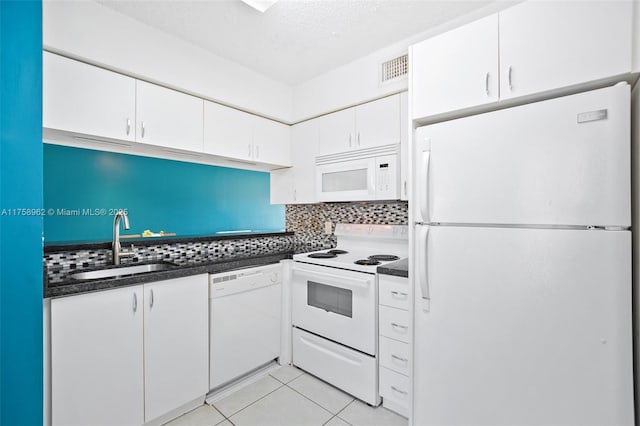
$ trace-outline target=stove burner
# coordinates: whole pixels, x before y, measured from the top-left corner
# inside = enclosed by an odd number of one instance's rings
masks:
[[[334,249],[327,251],[327,253],[332,254],[340,255],[341,254],[347,254],[348,252],[344,250],[337,249]]]
[[[309,258],[317,258],[324,259],[333,258],[337,257],[337,255],[332,253],[325,252],[323,253],[313,253],[308,255]]]
[[[368,259],[382,261],[392,261],[399,260],[399,257],[394,255],[386,255],[382,254],[384,255],[373,255],[368,257]]]
[[[362,265],[379,265],[380,263],[379,261],[372,259],[361,259],[363,260],[358,260],[354,262],[355,264]]]

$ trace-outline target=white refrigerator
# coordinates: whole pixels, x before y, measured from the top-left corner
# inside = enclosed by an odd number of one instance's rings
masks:
[[[416,128],[415,143],[413,268],[416,288],[413,407],[414,425],[633,425],[633,408],[630,167],[630,89],[626,83],[607,88]]]

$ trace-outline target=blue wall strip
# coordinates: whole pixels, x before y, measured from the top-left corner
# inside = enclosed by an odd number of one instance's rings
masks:
[[[284,206],[270,205],[270,179],[267,173],[107,152],[44,144],[44,205],[49,213],[44,220],[45,243],[80,241],[109,241],[112,237],[113,210],[126,208],[132,228],[124,233],[139,234],[148,229],[154,232],[162,231],[175,233],[180,236],[211,235],[218,231],[241,230],[281,230],[285,228]]]
[[[42,388],[43,379],[42,330],[43,289],[42,284],[42,217],[6,214],[0,216],[0,424],[4,426],[43,425]],[[0,0],[0,209],[38,209],[42,206],[42,1]]]

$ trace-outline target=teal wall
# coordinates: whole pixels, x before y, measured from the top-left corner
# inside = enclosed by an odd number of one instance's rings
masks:
[[[0,215],[0,425],[40,426],[43,422],[42,389],[43,364],[42,352],[42,310],[43,306],[42,259],[42,217]],[[38,209],[42,206],[42,1],[0,0],[0,209]]]
[[[256,230],[281,230],[285,228],[284,206],[270,206],[269,195],[270,181],[268,173],[190,163],[44,144],[44,207],[56,213],[44,217],[45,243],[80,241],[111,240],[113,216],[109,215],[109,209],[127,209],[131,227],[127,233],[141,233],[145,230],[175,232],[179,236],[208,235],[220,231],[245,229]],[[106,209],[107,215],[83,215],[83,209]],[[80,216],[63,216],[58,209],[80,210]]]

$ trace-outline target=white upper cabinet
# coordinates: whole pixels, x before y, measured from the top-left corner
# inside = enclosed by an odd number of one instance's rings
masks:
[[[205,153],[251,163],[263,163],[286,167],[290,166],[290,126],[205,100],[204,111],[204,149]]]
[[[408,100],[408,92],[402,92],[400,95],[400,133],[401,137],[400,156],[400,199],[404,201],[408,201],[409,193],[409,174],[408,176],[409,152],[408,148],[409,142],[409,133]]]
[[[400,143],[400,94],[387,97],[320,117],[318,121],[318,155],[324,155],[340,153],[352,150],[369,148]]]
[[[368,148],[392,144],[399,144],[401,140],[400,130],[401,126],[400,121],[400,95],[394,95],[360,105],[355,108],[356,135],[355,142],[356,149]]]
[[[318,119],[318,133],[319,137],[318,150],[318,155],[324,155],[347,151],[355,148],[355,108],[350,108],[339,111],[323,116]]]
[[[412,113],[414,118],[424,117],[447,111],[452,111],[498,101],[498,15],[493,15],[426,40],[413,46],[411,57],[411,79],[413,98]]]
[[[43,127],[45,128],[120,140],[135,141],[135,79],[47,52],[43,52]]]
[[[268,119],[257,116],[251,116],[253,124],[252,126],[253,136],[253,159],[257,162],[286,166],[291,166],[291,152],[290,154],[291,143],[290,126]]]
[[[291,159],[292,167],[271,171],[271,204],[304,204],[316,202],[315,191],[315,159],[318,147],[318,120],[311,120],[291,126]]]
[[[204,101],[204,152],[208,154],[217,155],[240,160],[251,161],[253,153],[252,142],[252,131],[251,116],[241,111],[212,102]]]
[[[203,99],[138,80],[136,84],[136,92],[137,106],[136,110],[137,134],[137,140],[144,143],[171,148],[196,152],[203,152]]]
[[[500,12],[499,28],[500,34],[501,98],[506,99],[554,89],[631,72],[632,30],[632,1],[528,1]]]
[[[563,88],[582,85],[586,88],[594,88],[599,84],[616,81],[612,78],[629,73],[632,69],[632,27],[633,5],[631,1],[527,1],[490,16],[411,46],[412,119],[419,119],[505,100],[550,92]]]

